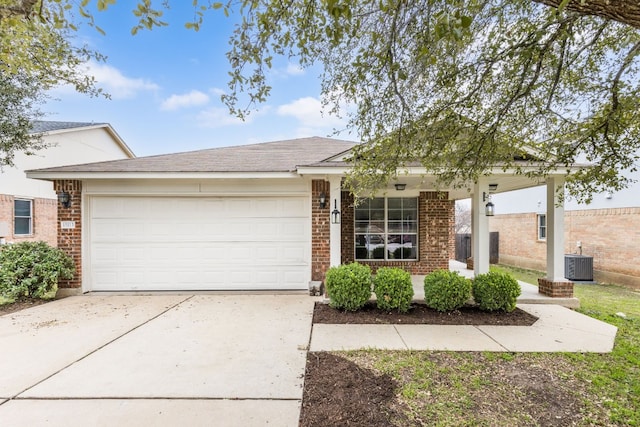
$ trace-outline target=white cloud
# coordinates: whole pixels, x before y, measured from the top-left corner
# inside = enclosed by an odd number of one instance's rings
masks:
[[[304,97],[296,100],[288,104],[281,105],[277,110],[277,114],[284,116],[291,116],[298,120],[303,127],[312,128],[322,128],[339,127],[344,126],[344,121],[336,116],[322,113],[322,105],[319,99],[311,97]]]
[[[87,65],[86,73],[94,77],[97,82],[97,86],[102,88],[115,99],[132,98],[139,92],[144,91],[155,91],[160,87],[149,80],[138,78],[131,78],[123,75],[121,71],[116,68],[109,65],[90,62]]]
[[[305,70],[297,64],[291,63],[290,62],[287,66],[286,70],[286,74],[295,76],[299,75],[303,75],[305,72]]]
[[[162,102],[160,107],[162,110],[169,111],[195,106],[199,106],[207,104],[209,101],[209,96],[201,92],[196,90],[192,90],[191,92],[185,94],[179,95],[175,94],[166,99]]]

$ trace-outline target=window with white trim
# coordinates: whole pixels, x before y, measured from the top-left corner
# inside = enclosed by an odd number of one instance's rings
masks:
[[[546,218],[546,214],[538,214],[537,217],[537,239],[542,241],[546,240],[547,233]]]
[[[33,212],[32,210],[33,204],[31,200],[15,199],[14,202],[14,235],[32,235],[33,216]]]
[[[418,198],[401,198],[395,197],[393,198],[375,198],[362,200],[355,209],[355,260],[417,260],[418,248]]]

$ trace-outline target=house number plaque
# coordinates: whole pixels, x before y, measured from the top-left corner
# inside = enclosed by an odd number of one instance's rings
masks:
[[[76,222],[74,221],[61,221],[61,229],[75,229],[76,227]]]

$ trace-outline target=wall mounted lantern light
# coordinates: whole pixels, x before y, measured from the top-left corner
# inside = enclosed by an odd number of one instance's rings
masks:
[[[69,193],[64,191],[58,193],[57,196],[59,203],[65,208],[69,208],[71,203],[71,197]]]
[[[331,222],[334,224],[340,224],[340,212],[337,208],[337,201],[338,200],[334,199],[334,209],[331,213]]]
[[[493,203],[491,202],[491,198],[490,194],[483,192],[483,202],[488,201],[488,202],[485,206],[485,216],[494,216],[495,211],[495,207]]]
[[[397,191],[401,191],[405,190],[406,186],[406,184],[404,183],[397,183],[396,182],[395,187]]]
[[[327,205],[326,194],[325,192],[321,192],[319,196],[319,204],[321,209],[324,209],[326,206]]]

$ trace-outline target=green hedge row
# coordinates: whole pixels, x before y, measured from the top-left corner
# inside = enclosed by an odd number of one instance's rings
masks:
[[[348,311],[358,311],[371,299],[373,290],[378,308],[389,311],[394,310],[405,312],[409,310],[414,293],[410,274],[399,268],[384,267],[379,269],[372,281],[370,266],[354,263],[329,268],[327,273],[325,283],[332,307]],[[516,306],[516,300],[520,293],[520,287],[516,279],[505,273],[490,272],[476,276],[473,280],[462,277],[456,272],[445,270],[438,270],[427,275],[424,280],[425,304],[429,307],[443,312],[456,310],[465,305],[472,297],[481,310],[512,312]]]

